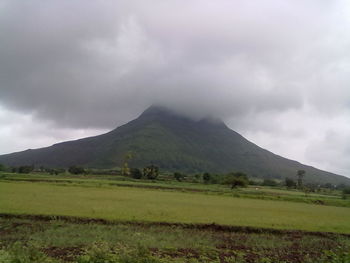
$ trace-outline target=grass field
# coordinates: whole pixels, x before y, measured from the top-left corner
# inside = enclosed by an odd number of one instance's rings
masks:
[[[302,191],[282,189],[281,187],[261,187],[251,186],[247,188],[239,188],[232,190],[228,186],[217,184],[209,184],[185,182],[179,182],[172,180],[159,180],[155,181],[145,180],[138,180],[122,176],[91,175],[85,176],[74,176],[67,174],[63,174],[58,176],[54,176],[46,174],[25,175],[25,174],[0,173],[0,181],[35,182],[43,182],[52,183],[57,185],[94,187],[111,186],[121,186],[167,190],[187,192],[202,192],[208,194],[233,196],[256,199],[285,201],[298,202],[313,204],[318,204],[343,207],[350,207],[350,201],[342,199],[339,191],[330,191],[318,193],[309,193],[306,195]]]
[[[62,215],[101,218],[112,220],[131,221],[171,222],[196,223],[215,223],[219,224],[282,229],[296,229],[312,231],[325,231],[341,233],[350,233],[350,209],[343,207],[326,206],[292,202],[263,200],[243,198],[235,198],[231,196],[212,195],[203,193],[192,193],[176,191],[164,191],[152,189],[106,186],[96,187],[68,186],[43,183],[21,182],[0,182],[0,213]]]
[[[350,201],[341,198],[340,192],[334,191],[305,194],[301,191],[284,189],[280,187],[250,187],[231,190],[228,186],[222,185],[172,181],[165,178],[157,181],[143,180],[135,180],[127,177],[100,175],[74,176],[67,174],[56,176],[44,174],[11,174],[1,173],[0,178],[0,263],[175,263],[350,263]]]

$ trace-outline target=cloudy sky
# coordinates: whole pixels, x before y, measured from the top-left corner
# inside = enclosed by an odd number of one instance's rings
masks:
[[[260,146],[286,157],[343,175],[350,176],[350,1],[346,0],[253,0],[247,1],[216,0],[154,0],[148,1],[120,0],[0,0],[0,154],[51,145],[56,142],[98,134],[122,124],[135,117],[151,104],[160,104],[197,118],[209,115],[220,117],[232,128]]]

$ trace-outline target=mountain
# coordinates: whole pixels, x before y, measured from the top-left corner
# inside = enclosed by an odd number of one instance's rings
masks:
[[[252,143],[236,132],[228,128],[222,121],[208,118],[197,121],[178,115],[167,109],[162,107],[151,106],[136,119],[109,132],[98,136],[55,144],[49,147],[13,153],[0,156],[0,162],[9,166],[30,165],[50,167],[68,167],[72,165],[77,165],[94,168],[109,168],[121,165],[123,157],[128,152],[134,154],[129,166],[141,168],[152,163],[159,166],[164,171],[180,171],[193,173],[200,172],[212,172],[223,173],[233,171],[240,171],[245,172],[251,176],[263,178],[283,178],[288,177],[295,178],[297,170],[302,169],[306,171],[305,181],[323,183],[350,183],[350,179],[345,177],[320,170],[274,154]]]

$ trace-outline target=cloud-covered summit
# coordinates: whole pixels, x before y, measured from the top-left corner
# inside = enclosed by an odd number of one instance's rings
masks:
[[[0,126],[0,135],[10,134],[19,140],[29,137],[30,130],[45,130],[44,134],[34,133],[38,136],[51,136],[51,141],[79,136],[89,129],[93,132],[113,128],[135,117],[151,104],[163,105],[196,118],[210,115],[222,118],[232,127],[260,145],[285,156],[316,165],[321,164],[321,168],[345,174],[350,174],[348,141],[350,132],[350,71],[350,4],[346,0],[326,1],[277,0],[257,1],[191,1],[157,0],[151,3],[136,1],[84,1],[80,0],[40,1],[0,0],[0,103],[1,109],[0,118],[5,124],[12,115],[19,121],[5,128]],[[15,150],[7,140],[0,143],[3,152]],[[19,122],[29,124],[18,129]]]

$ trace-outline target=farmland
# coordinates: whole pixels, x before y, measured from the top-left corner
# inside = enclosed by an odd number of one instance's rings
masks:
[[[265,187],[234,190],[222,185],[207,185],[185,182],[163,181],[135,181],[120,177],[102,176],[89,176],[83,177],[39,175],[15,175],[3,174],[0,179],[0,226],[2,253],[4,258],[10,258],[12,252],[29,253],[23,247],[36,251],[42,262],[78,262],[138,262],[133,259],[126,261],[132,255],[141,253],[138,258],[148,260],[139,262],[310,262],[314,259],[337,262],[348,262],[339,260],[347,260],[350,242],[350,216],[349,201],[341,199],[340,194],[336,192],[326,194],[312,193],[307,196],[302,192]],[[92,260],[101,253],[111,258],[104,261]],[[89,261],[83,260],[90,257]]]

